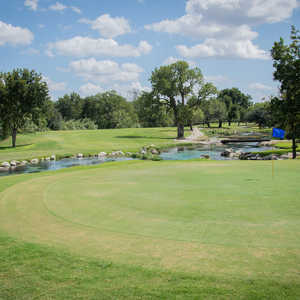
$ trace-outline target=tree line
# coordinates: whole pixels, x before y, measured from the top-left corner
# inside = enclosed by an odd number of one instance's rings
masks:
[[[110,91],[83,98],[76,93],[66,94],[55,102],[50,100],[48,88],[41,74],[25,69],[17,69],[10,72],[0,73],[0,136],[5,137],[11,134],[13,147],[15,147],[17,133],[23,130],[50,130],[95,129],[176,126],[178,139],[184,138],[184,127],[199,124],[210,126],[214,121],[221,128],[226,121],[230,127],[232,122],[250,122],[257,123],[260,127],[269,126],[279,126],[286,129],[289,137],[293,140],[294,154],[296,150],[296,139],[300,134],[299,126],[300,122],[300,90],[299,86],[300,52],[300,42],[299,31],[292,27],[291,37],[292,43],[286,46],[283,40],[275,42],[271,52],[275,68],[274,79],[280,82],[280,95],[262,103],[253,103],[251,96],[243,93],[237,88],[229,88],[218,91],[212,83],[205,82],[201,71],[198,67],[192,68],[184,61],[179,61],[169,65],[156,68],[152,73],[150,79],[152,88],[150,92],[143,92],[135,97],[134,101],[128,101],[114,91]]]

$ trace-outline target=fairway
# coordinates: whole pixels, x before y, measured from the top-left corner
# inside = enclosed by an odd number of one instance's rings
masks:
[[[90,168],[76,168],[59,172],[50,172],[43,176],[35,175],[31,179],[8,188],[1,194],[0,207],[0,229],[11,236],[28,241],[61,248],[83,256],[99,258],[123,264],[128,264],[150,268],[207,275],[216,277],[226,275],[253,278],[263,278],[267,276],[283,282],[299,282],[300,254],[300,188],[300,162],[283,161],[276,163],[275,179],[271,178],[271,167],[269,162],[246,162],[234,161],[230,162],[200,161],[176,162],[152,162],[132,161],[120,163],[110,163]]]

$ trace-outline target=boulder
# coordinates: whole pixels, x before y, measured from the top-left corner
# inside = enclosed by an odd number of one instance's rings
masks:
[[[1,167],[5,168],[9,168],[10,167],[10,163],[8,162],[3,162],[2,164],[1,162]]]
[[[50,161],[52,159],[50,157],[46,157],[45,159],[46,161]]]
[[[50,160],[56,160],[56,156],[55,155],[51,155]]]
[[[14,160],[10,162],[10,166],[12,167],[16,167],[17,166],[17,162]]]
[[[100,152],[98,155],[99,158],[104,157],[108,156],[107,155],[107,153],[105,152]]]
[[[83,158],[83,154],[82,153],[78,153],[77,156],[77,158]]]
[[[221,154],[221,156],[226,157],[231,157],[231,153],[235,152],[232,150],[234,149],[228,148],[224,150]]]
[[[39,163],[39,159],[35,158],[36,159],[33,159],[29,162],[32,164],[38,164]]]
[[[158,155],[159,153],[159,151],[157,149],[153,148],[153,150],[152,148],[150,152],[155,155]]]
[[[201,155],[201,158],[210,159],[210,156],[208,155]]]
[[[25,160],[23,160],[22,163],[22,165],[27,165],[28,162]]]

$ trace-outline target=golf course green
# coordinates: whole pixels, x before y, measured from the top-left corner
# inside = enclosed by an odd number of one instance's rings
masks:
[[[0,178],[0,254],[3,259],[0,264],[0,299],[67,299],[96,299],[137,298],[154,299],[186,298],[201,299],[296,299],[300,297],[300,161],[275,161],[275,176],[272,177],[271,161],[192,161],[135,161],[111,163],[90,167],[81,167],[37,174],[29,174]]]

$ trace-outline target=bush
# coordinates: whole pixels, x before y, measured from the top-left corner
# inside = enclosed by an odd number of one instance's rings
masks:
[[[61,130],[93,130],[98,129],[97,125],[91,120],[87,118],[80,120],[76,120],[62,121],[61,128]]]

